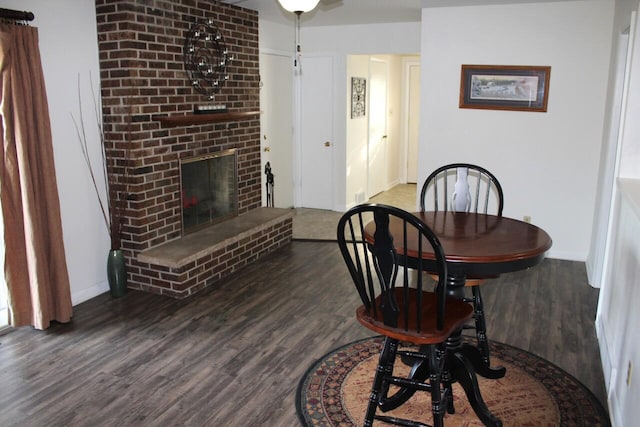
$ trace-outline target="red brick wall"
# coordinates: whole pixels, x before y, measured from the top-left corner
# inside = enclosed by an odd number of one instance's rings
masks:
[[[136,269],[135,257],[139,252],[177,238],[181,235],[179,184],[179,159],[233,148],[237,148],[239,165],[238,201],[240,215],[261,206],[260,129],[259,117],[231,122],[192,126],[164,127],[152,118],[156,115],[182,115],[192,113],[194,105],[207,104],[207,98],[191,87],[183,66],[183,43],[188,30],[197,19],[211,19],[221,31],[229,52],[234,58],[228,69],[229,77],[215,97],[214,104],[226,104],[231,112],[259,111],[258,30],[257,12],[212,1],[180,0],[96,0],[96,4],[105,138],[109,176],[128,194],[122,244],[126,254],[130,271],[130,286],[139,287],[132,279]]]

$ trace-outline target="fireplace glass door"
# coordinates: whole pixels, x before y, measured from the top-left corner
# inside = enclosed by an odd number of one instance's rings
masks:
[[[237,215],[237,156],[235,150],[227,150],[219,152],[181,160],[181,190],[182,230],[184,234],[200,229],[209,225]]]

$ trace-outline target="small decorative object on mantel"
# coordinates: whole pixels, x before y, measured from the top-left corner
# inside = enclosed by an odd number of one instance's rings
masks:
[[[184,48],[184,66],[192,87],[207,97],[209,101],[213,100],[215,94],[229,77],[227,70],[228,65],[233,59],[227,49],[221,32],[211,19],[196,22],[190,29],[185,39]],[[209,106],[204,105],[195,107],[196,113]],[[205,111],[209,113],[214,111]]]
[[[226,113],[228,112],[228,108],[224,104],[221,104],[217,105],[199,105],[194,107],[194,114],[209,114],[222,113]]]
[[[546,112],[550,77],[551,66],[512,66],[490,65],[461,65],[461,80],[459,108],[508,110]]]
[[[365,117],[366,113],[366,79],[364,78],[352,77],[352,99],[351,118]]]

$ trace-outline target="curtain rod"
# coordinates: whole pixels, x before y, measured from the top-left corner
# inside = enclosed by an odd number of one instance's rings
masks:
[[[22,11],[0,8],[0,18],[5,19],[15,20],[22,21],[32,21],[35,17],[32,12]]]

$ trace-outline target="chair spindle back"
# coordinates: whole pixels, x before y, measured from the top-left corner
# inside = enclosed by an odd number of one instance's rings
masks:
[[[342,216],[338,224],[337,238],[340,249],[356,288],[364,306],[370,316],[383,321],[384,325],[403,329],[405,332],[415,328],[420,333],[421,318],[429,310],[433,311],[438,329],[442,329],[447,292],[445,255],[437,236],[418,218],[410,213],[395,207],[377,204],[364,204],[352,208]],[[411,275],[409,269],[424,270],[430,262],[429,271],[437,271],[439,279],[435,289],[437,296],[437,307],[426,307],[420,296],[426,285],[421,275]],[[402,235],[402,241],[394,241],[389,231],[391,227],[395,227],[394,236]],[[417,289],[418,298],[410,298],[409,288]]]
[[[503,208],[503,193],[501,185],[495,176],[483,167],[466,163],[455,163],[440,167],[428,176],[422,188],[420,198],[422,211],[443,211],[470,212],[487,214],[491,212],[501,216]]]

